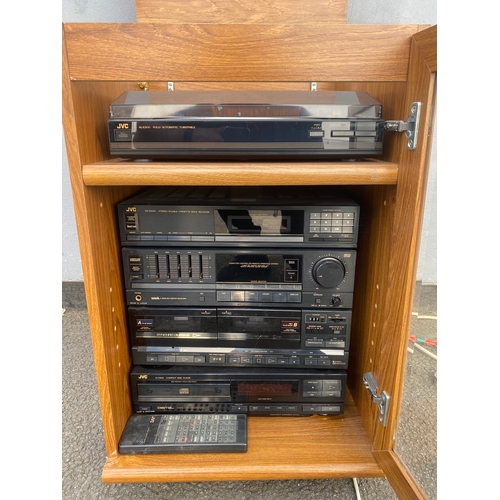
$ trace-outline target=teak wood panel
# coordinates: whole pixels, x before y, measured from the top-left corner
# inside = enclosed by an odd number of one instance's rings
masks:
[[[409,151],[402,144],[400,173],[394,204],[394,221],[391,239],[390,257],[387,275],[386,309],[378,355],[374,371],[381,390],[386,390],[392,398],[386,427],[377,426],[374,438],[374,454],[397,494],[403,500],[426,499],[426,495],[406,467],[395,450],[395,443],[404,383],[408,340],[422,226],[435,111],[436,57],[437,28],[433,27],[412,40],[406,104],[416,101],[422,102],[419,144],[415,151]]]
[[[158,162],[142,163],[118,159],[83,165],[83,178],[86,185],[176,185],[224,185],[228,186],[255,185],[267,186],[294,185],[324,185],[396,184],[398,167],[395,163],[370,161],[356,163],[348,162],[271,162],[267,161],[231,162]]]
[[[309,26],[305,29],[295,25],[211,25],[193,24],[187,25],[153,24],[100,24],[64,24],[69,64],[69,75],[72,80],[171,81],[378,81],[407,81],[410,36],[420,30],[418,25],[361,25]]]
[[[376,328],[380,323],[385,311],[384,293],[386,286],[388,259],[388,254],[391,244],[391,231],[393,216],[393,200],[396,186],[362,186],[349,188],[349,194],[360,203],[360,227],[357,251],[355,284],[351,333],[351,346],[349,354],[348,385],[357,407],[368,436],[373,440],[377,426],[378,406],[373,403],[363,383],[363,374],[374,370],[374,364],[378,355],[379,336],[382,334],[380,328]]]
[[[130,392],[128,376],[131,366],[131,360],[126,326],[125,305],[123,299],[123,286],[117,233],[114,212],[114,205],[133,191],[126,187],[104,188],[84,188],[81,169],[82,153],[94,160],[99,157],[100,151],[92,142],[95,132],[92,128],[94,121],[81,123],[75,113],[80,108],[74,104],[78,99],[78,94],[73,91],[69,78],[66,55],[63,42],[63,120],[70,176],[86,295],[95,366],[97,378],[107,454],[112,457],[116,452],[121,432],[131,412]],[[93,106],[87,114],[99,113],[99,109]],[[94,101],[90,100],[88,105],[92,106]]]
[[[423,489],[416,481],[412,474],[396,452],[385,450],[383,451],[374,451],[373,453],[378,462],[386,473],[391,485],[397,494],[399,500],[428,500],[428,497]]]
[[[375,374],[381,389],[391,394],[393,399],[386,428],[378,434],[374,444],[374,450],[392,450],[402,393],[409,331],[417,266],[431,149],[431,141],[435,110],[435,72],[431,71],[417,43],[412,40],[411,65],[405,102],[408,109],[414,100],[423,103],[420,119],[419,138],[417,149],[413,151],[407,149],[405,134],[400,135],[400,164],[396,194],[394,201],[394,221],[392,230],[387,277],[386,307],[381,339],[380,351],[375,368]],[[431,29],[428,34],[432,39],[436,40],[436,29]]]
[[[324,23],[330,24],[346,22],[347,12],[347,0],[136,0],[136,22],[183,24],[187,22],[205,24],[291,24],[298,25]]]

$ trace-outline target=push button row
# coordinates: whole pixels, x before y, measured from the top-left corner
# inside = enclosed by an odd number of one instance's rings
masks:
[[[126,241],[168,241],[185,242],[189,241],[198,242],[211,242],[215,241],[215,236],[184,235],[148,235],[126,234]]]
[[[331,413],[336,414],[341,412],[341,409],[339,405],[303,405],[303,411],[305,412],[318,413]]]
[[[239,290],[235,291],[225,290],[217,291],[217,302],[257,302],[280,303],[301,303],[302,299],[302,295],[300,292],[268,291],[245,291]]]
[[[303,383],[303,397],[331,397],[340,398],[342,394],[341,391],[342,385],[340,380],[305,380]]]
[[[300,365],[300,358],[296,357],[284,356],[251,356],[243,355],[239,356],[235,355],[228,355],[228,364],[233,365],[296,365]]]
[[[344,233],[322,233],[318,232],[313,234],[309,237],[309,241],[320,242],[318,241],[335,242],[342,242],[344,243],[353,241],[353,234]]]
[[[339,364],[344,364],[344,360],[335,361],[323,356],[310,356],[306,358],[301,363],[301,358],[297,356],[272,356],[260,355],[256,356],[246,355],[232,355],[218,354],[196,355],[166,354],[146,354],[146,363],[190,364],[239,365],[254,365],[279,366],[309,366],[328,367]]]
[[[267,406],[256,406],[250,405],[248,408],[250,413],[261,412],[298,412],[298,405],[289,406],[291,405],[270,406],[266,405]]]
[[[147,362],[174,363],[172,364],[178,363],[185,364],[183,363],[206,364],[206,355],[177,355],[173,354],[165,355],[160,354],[156,355],[150,355],[148,354],[146,358]]]
[[[354,212],[328,212],[314,213],[314,212],[310,214],[310,221],[315,220],[336,219],[354,219],[355,215]]]
[[[336,348],[345,348],[345,339],[334,339],[314,338],[310,338],[305,340],[305,347],[312,347],[317,348],[321,347]]]

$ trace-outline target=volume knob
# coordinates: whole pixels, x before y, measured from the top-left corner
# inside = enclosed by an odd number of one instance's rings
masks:
[[[312,277],[316,283],[325,288],[335,288],[342,282],[345,276],[345,267],[341,261],[334,257],[324,257],[315,263],[312,270]]]

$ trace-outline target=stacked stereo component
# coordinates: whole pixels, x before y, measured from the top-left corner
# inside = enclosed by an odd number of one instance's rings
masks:
[[[243,413],[249,415],[296,416],[343,413],[346,393],[346,371],[348,365],[359,214],[359,204],[327,188],[205,187],[151,188],[117,205],[133,367],[130,378],[134,413]]]

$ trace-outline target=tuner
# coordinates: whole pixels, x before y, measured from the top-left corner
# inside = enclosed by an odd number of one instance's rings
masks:
[[[336,287],[344,280],[345,274],[345,268],[342,262],[338,259],[334,257],[323,257],[314,264],[312,271],[313,280],[319,285],[325,288],[332,288]]]

